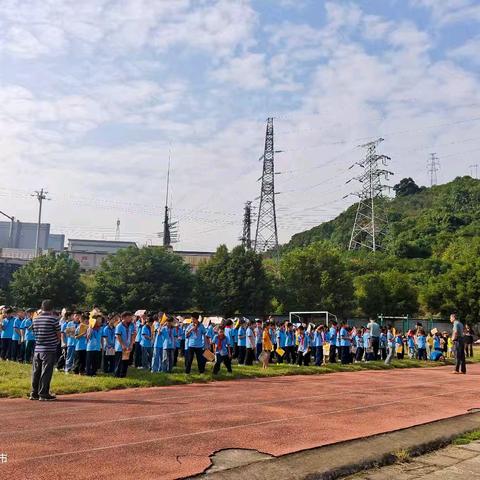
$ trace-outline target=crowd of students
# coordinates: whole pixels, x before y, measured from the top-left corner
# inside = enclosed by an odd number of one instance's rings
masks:
[[[200,373],[204,373],[207,361],[214,361],[213,373],[217,375],[222,365],[231,373],[233,358],[241,366],[260,362],[265,369],[272,363],[283,363],[318,366],[339,361],[343,364],[381,360],[388,364],[394,359],[415,358],[422,360],[441,360],[454,357],[454,344],[452,336],[445,332],[434,331],[426,333],[421,324],[404,333],[390,326],[383,327],[373,320],[361,328],[350,327],[347,322],[331,322],[329,326],[308,324],[278,323],[271,318],[266,320],[226,319],[215,325],[201,319],[199,314],[192,314],[190,318],[174,317],[164,314],[149,314],[145,311],[125,312],[106,316],[95,309],[89,312],[63,310],[59,318],[61,338],[58,348],[57,369],[67,373],[94,376],[100,368],[107,374],[125,378],[129,366],[154,372],[171,373],[179,355],[185,358],[185,372],[189,374],[195,359]],[[34,309],[14,309],[5,307],[0,321],[1,337],[1,359],[31,363],[35,342],[33,327]],[[471,328],[461,326],[467,356],[473,355],[473,334]]]

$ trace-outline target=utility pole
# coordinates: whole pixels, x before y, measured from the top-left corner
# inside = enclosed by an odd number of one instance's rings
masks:
[[[278,236],[275,205],[274,173],[274,134],[273,119],[271,116],[267,121],[265,143],[263,158],[263,170],[261,180],[261,189],[254,248],[256,252],[262,252],[274,250],[278,253]]]
[[[42,212],[42,204],[44,200],[51,200],[45,196],[49,193],[42,188],[40,191],[36,191],[30,196],[36,197],[39,203],[38,219],[36,236],[35,251],[35,257],[39,257],[40,253],[39,243],[40,239],[41,218]]]
[[[177,229],[178,223],[177,221],[173,222],[171,220],[171,209],[168,205],[169,199],[169,192],[170,170],[171,156],[169,152],[167,176],[165,204],[164,211],[163,232],[159,233],[162,238],[162,242],[163,246],[167,248],[171,248],[172,243],[178,242],[178,233]]]
[[[15,218],[14,216],[11,216],[1,211],[0,210],[0,214],[4,216],[10,220],[9,237],[8,246],[11,248],[15,246],[13,244],[12,246],[14,224]]]
[[[440,167],[440,163],[439,161],[436,153],[431,153],[430,155],[430,159],[428,160],[427,165],[428,172],[430,176],[430,185],[431,187],[435,185],[437,185],[437,173]]]
[[[242,246],[249,250],[250,250],[252,246],[251,239],[251,225],[252,221],[251,208],[252,201],[247,201],[244,208],[243,227],[243,233],[241,238]]]
[[[380,163],[384,166],[387,166],[390,157],[376,153],[377,145],[384,140],[380,138],[376,140],[360,146],[367,149],[367,153],[364,159],[354,164],[350,168],[357,166],[362,167],[363,171],[359,176],[349,180],[347,183],[353,180],[357,180],[361,186],[361,190],[353,194],[359,197],[356,215],[349,244],[349,250],[354,250],[364,247],[374,252],[381,248],[381,241],[386,232],[388,224],[386,214],[382,211],[381,204],[384,190],[389,187],[383,184],[383,179],[388,180],[389,175],[394,175],[389,171],[381,168]]]
[[[470,176],[473,178],[478,179],[478,169],[479,165],[478,164],[474,164],[469,166],[470,170]]]
[[[119,241],[120,239],[120,219],[117,218],[116,224],[115,241]]]

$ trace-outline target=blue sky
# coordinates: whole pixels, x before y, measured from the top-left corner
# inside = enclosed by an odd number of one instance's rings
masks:
[[[439,180],[444,182],[469,173],[469,166],[479,162],[480,144],[480,3],[474,0],[377,0],[373,1],[229,0],[210,1],[166,0],[91,0],[78,1],[0,0],[0,128],[4,175],[0,195],[3,210],[26,222],[36,218],[36,204],[28,193],[45,186],[53,199],[46,205],[44,219],[69,237],[114,238],[116,218],[120,218],[122,239],[155,244],[161,227],[168,155],[172,160],[172,207],[179,224],[181,243],[175,248],[209,250],[224,242],[233,247],[241,231],[243,203],[258,196],[266,116],[275,116],[275,144],[285,152],[276,156],[279,232],[282,243],[295,233],[334,217],[355,199],[343,197],[355,187],[345,183],[354,173],[347,168],[364,154],[356,145],[383,136],[381,152],[391,156],[392,184],[409,175],[422,184],[427,184],[426,162],[430,152],[437,152],[441,165]]]

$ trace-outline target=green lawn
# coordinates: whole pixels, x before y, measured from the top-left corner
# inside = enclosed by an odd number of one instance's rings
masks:
[[[233,365],[233,374],[227,374],[222,366],[221,373],[215,377],[211,374],[212,364],[207,364],[207,373],[200,375],[193,367],[191,375],[186,375],[183,370],[183,361],[179,359],[179,364],[172,374],[155,373],[129,368],[127,379],[119,379],[106,375],[101,374],[96,377],[92,377],[73,375],[66,375],[62,372],[54,372],[52,384],[52,391],[58,394],[65,394],[139,387],[146,387],[193,383],[203,383],[216,380],[222,380],[304,374],[325,374],[334,372],[368,370],[383,370],[397,368],[430,368],[442,365],[452,364],[452,360],[445,363],[435,362],[420,362],[416,360],[395,360],[391,366],[386,366],[382,361],[347,365],[333,364],[322,367],[301,367],[282,364],[278,365],[271,365],[266,371],[257,365],[251,366],[243,366]],[[31,366],[12,362],[0,361],[0,397],[20,397],[28,395],[30,390],[30,374]],[[476,361],[480,360],[477,354]]]

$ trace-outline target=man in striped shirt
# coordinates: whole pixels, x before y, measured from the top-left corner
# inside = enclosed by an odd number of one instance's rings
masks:
[[[50,394],[50,385],[56,358],[57,347],[60,341],[60,330],[59,319],[53,313],[53,304],[51,300],[43,300],[40,315],[33,320],[33,328],[35,335],[36,341],[32,367],[32,388],[30,400],[36,400],[47,401],[56,400],[55,396]]]

